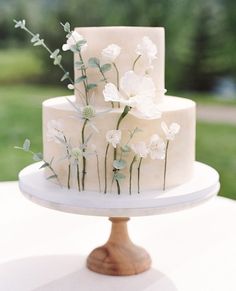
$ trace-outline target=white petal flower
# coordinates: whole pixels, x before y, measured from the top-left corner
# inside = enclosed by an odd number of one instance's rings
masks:
[[[120,102],[121,98],[121,97],[118,91],[116,86],[112,83],[107,83],[105,86],[104,90],[103,91],[104,98],[106,102],[112,101],[115,102]]]
[[[119,47],[119,46],[115,44],[112,44],[106,47],[106,48],[102,50],[102,53],[101,53],[104,59],[113,63],[118,56],[119,56],[121,51],[121,47]]]
[[[174,140],[176,134],[178,134],[180,129],[180,125],[177,123],[171,123],[169,127],[167,125],[164,121],[162,122],[161,123],[162,130],[163,130],[167,140]]]
[[[75,46],[77,42],[84,40],[84,37],[77,32],[78,31],[74,31],[70,34],[72,35],[67,39],[67,43],[62,46],[62,49],[65,51],[70,50]],[[82,45],[81,49],[82,51],[86,49],[87,47],[87,43],[86,43]]]
[[[124,74],[120,81],[120,86],[121,88],[125,93],[128,97],[142,96],[143,97],[154,98],[156,89],[152,79],[150,77],[146,76],[138,75],[133,71],[129,71]]]
[[[145,142],[141,141],[131,145],[131,147],[135,154],[142,158],[146,158],[149,152],[148,148]]]
[[[145,35],[142,39],[141,43],[137,45],[136,52],[137,54],[142,56],[148,59],[149,65],[151,65],[153,60],[157,58],[157,48],[155,44],[151,41],[151,39],[146,36]]]
[[[106,134],[106,139],[109,144],[110,142],[115,149],[118,143],[119,145],[121,138],[121,130],[109,130]]]
[[[165,159],[165,154],[166,146],[162,138],[160,138],[157,134],[153,134],[150,140],[149,147],[148,146],[151,159],[156,160],[154,159],[158,159],[162,160]]]
[[[49,141],[53,141],[57,143],[61,143],[60,142],[57,138],[64,139],[63,129],[63,125],[61,120],[50,120],[47,124],[47,134],[46,132],[47,140]]]
[[[158,104],[155,103],[151,100],[147,98],[136,98],[136,103],[135,107],[137,110],[139,112],[144,116],[147,118],[153,118],[153,117],[157,118],[161,118],[162,113],[159,108]]]

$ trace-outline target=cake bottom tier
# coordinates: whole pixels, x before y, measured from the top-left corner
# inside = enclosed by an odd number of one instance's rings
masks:
[[[50,180],[68,187],[80,190],[97,191],[109,193],[118,191],[118,183],[120,193],[141,193],[158,190],[175,186],[185,183],[192,178],[195,156],[195,132],[196,124],[195,103],[190,100],[177,97],[165,96],[165,101],[159,106],[162,113],[161,119],[142,119],[131,111],[127,114],[120,124],[121,140],[116,149],[106,141],[106,132],[116,129],[117,123],[122,112],[122,108],[103,113],[106,109],[97,107],[95,116],[85,123],[78,111],[72,105],[75,101],[74,95],[49,99],[43,103],[43,143],[44,159],[51,164],[58,178]],[[157,134],[168,147],[165,151],[165,159],[154,159],[149,155],[141,160],[131,149],[133,144],[143,142],[149,146],[153,136]],[[169,126],[172,122],[180,124],[180,130],[173,140],[167,141],[161,125],[162,120]],[[47,167],[44,172],[47,177],[53,173]],[[130,141],[130,133],[139,128]],[[114,166],[114,150],[115,158],[118,163]],[[158,142],[156,146],[158,152]]]

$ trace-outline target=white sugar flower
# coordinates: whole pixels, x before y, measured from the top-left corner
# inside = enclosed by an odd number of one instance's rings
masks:
[[[148,148],[145,142],[141,141],[131,145],[131,147],[135,154],[142,158],[146,158],[149,152]]]
[[[157,134],[153,134],[155,135],[152,135],[150,140],[149,147],[148,146],[151,159],[156,160],[154,159],[158,159],[162,160],[165,159],[165,154],[166,146],[162,138],[160,138]]]
[[[57,143],[59,143],[61,142],[57,139],[64,139],[63,129],[63,125],[61,120],[50,120],[47,124],[47,134],[46,132],[47,140],[49,141],[53,141]]]
[[[120,87],[122,91],[122,94],[118,91],[116,86],[111,83],[106,84],[105,88],[103,91],[105,101],[119,102],[122,104],[127,105],[134,108],[142,115],[147,118],[151,118],[153,117],[158,118],[162,115],[157,105],[154,101],[156,96],[155,93],[156,89],[154,84],[151,78],[147,76],[142,76],[138,75],[133,71],[127,71],[121,79],[120,83]]]
[[[119,46],[115,44],[110,44],[112,45],[108,45],[105,49],[102,50],[102,53],[101,53],[105,60],[109,61],[113,63],[118,56],[119,56],[121,51],[121,47],[119,47]]]
[[[106,134],[106,140],[107,140],[109,144],[110,142],[115,149],[118,143],[119,145],[121,138],[121,130],[109,130]]]
[[[146,36],[145,35],[142,39],[141,43],[137,45],[136,52],[137,54],[142,56],[146,58],[147,58],[149,65],[151,65],[153,60],[157,58],[157,48],[155,44],[151,41],[151,39]]]
[[[77,32],[78,31],[73,31],[70,36],[67,40],[67,43],[62,46],[62,49],[65,51],[73,49],[74,46],[80,41],[84,40],[84,37]],[[86,49],[87,47],[87,43],[86,43],[82,45],[81,48],[82,51]]]
[[[162,130],[163,130],[167,140],[174,140],[176,134],[178,134],[180,129],[180,125],[177,123],[171,123],[169,127],[167,125],[164,121],[162,122],[161,123]]]

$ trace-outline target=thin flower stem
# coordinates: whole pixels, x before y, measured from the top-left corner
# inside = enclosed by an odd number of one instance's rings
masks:
[[[96,151],[96,156],[97,168],[97,172],[99,187],[99,192],[101,192],[101,183],[100,174],[99,163],[99,159],[98,154]]]
[[[67,186],[69,190],[70,188],[70,180],[71,170],[71,166],[69,162],[68,169],[68,173]]]
[[[79,160],[77,160],[77,166],[76,164],[77,174],[77,181],[79,193],[81,190],[80,179],[79,164]]]
[[[87,84],[88,86],[87,79],[87,73],[83,58],[80,50],[78,51],[80,60],[82,62],[82,66],[84,67],[81,71],[83,77],[86,77],[85,81],[84,79],[83,82],[85,93],[86,101],[86,105],[89,105],[88,97],[88,93]]]
[[[112,63],[116,71],[116,74],[117,80],[116,80],[118,92],[120,90],[119,77],[119,72],[117,67],[115,63]],[[118,108],[120,108],[120,102],[118,102]]]
[[[108,83],[107,78],[106,78],[104,73],[101,68],[100,65],[98,67],[101,74],[103,78],[103,80],[105,83],[106,85]],[[114,108],[114,103],[115,102],[111,101],[112,108]]]
[[[71,170],[70,157],[70,153],[67,141],[67,139],[65,135],[64,136],[63,134],[66,145],[66,150],[68,157],[68,169],[67,184],[67,188],[70,189],[70,184]]]
[[[164,172],[163,191],[165,191],[166,187],[166,181],[167,167],[167,160],[168,154],[169,140],[167,140],[165,154],[165,159],[164,168]]]
[[[120,124],[122,121],[126,116],[132,108],[128,106],[125,106],[125,107],[122,113],[119,118],[117,123],[116,130],[120,130],[119,129]],[[117,157],[117,148],[114,148],[114,152],[113,157],[115,161]],[[117,181],[116,179],[117,189],[118,194],[120,194],[120,187],[118,179]],[[118,170],[114,168],[113,169],[114,174],[117,173]]]
[[[143,158],[141,156],[138,166],[138,194],[140,194],[140,170]]]
[[[85,184],[86,168],[86,159],[84,155],[83,156],[83,164],[82,179],[82,191],[86,190],[85,189]],[[84,122],[82,129],[81,136],[83,148],[83,154],[85,151],[84,145],[85,141],[85,128],[88,121],[88,119],[85,119]]]
[[[105,181],[104,194],[108,193],[107,192],[107,156],[109,148],[109,144],[110,145],[108,142],[105,153],[104,167],[105,171]]]
[[[138,55],[133,64],[132,69],[134,72],[135,66],[136,64],[139,59],[140,59],[141,55]]]
[[[131,196],[132,192],[132,174],[133,166],[136,160],[136,154],[133,158],[133,159],[130,165],[129,172],[130,175],[129,180],[129,193]]]

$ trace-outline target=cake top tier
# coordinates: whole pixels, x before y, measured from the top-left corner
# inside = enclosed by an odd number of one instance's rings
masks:
[[[85,89],[85,84],[97,84],[89,86],[89,94],[93,96],[93,101],[95,106],[110,107],[109,102],[104,102],[104,89],[108,83],[114,84],[123,97],[127,98],[139,95],[138,91],[142,91],[142,94],[152,94],[155,103],[160,103],[165,93],[164,78],[165,53],[164,42],[164,28],[158,27],[114,27],[84,27],[76,28],[74,34],[75,41],[82,40],[81,53],[75,52],[75,92],[77,103],[81,103],[81,94]],[[81,56],[87,71],[81,70]],[[87,79],[82,80],[80,75],[86,75]],[[110,91],[114,88],[108,86]],[[83,45],[83,39],[87,41]],[[134,82],[130,83],[131,78]]]

